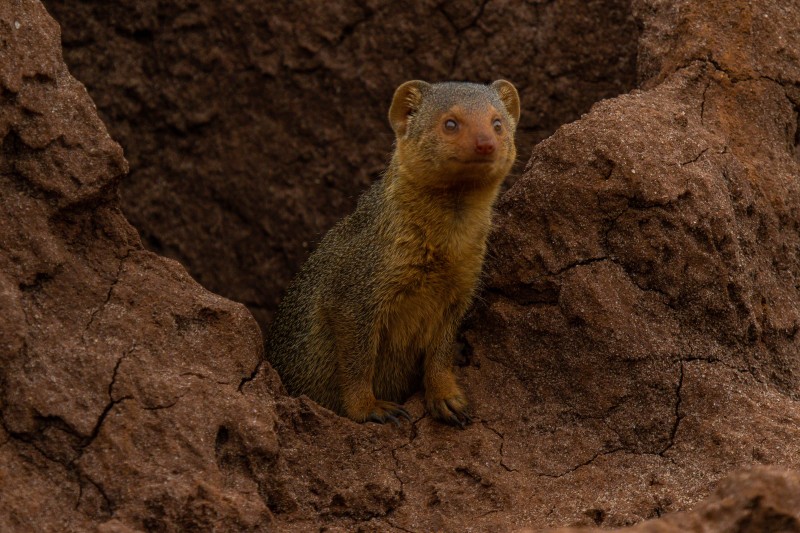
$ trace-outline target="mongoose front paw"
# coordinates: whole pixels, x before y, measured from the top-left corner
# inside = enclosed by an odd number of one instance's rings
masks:
[[[412,419],[408,412],[400,405],[390,401],[376,400],[372,407],[365,416],[362,421],[369,421],[379,423],[391,422],[398,426],[400,425],[399,416],[411,421]]]
[[[448,397],[426,398],[426,406],[430,414],[436,419],[448,424],[456,426],[462,429],[473,421],[467,410],[468,403],[464,395],[460,393]]]

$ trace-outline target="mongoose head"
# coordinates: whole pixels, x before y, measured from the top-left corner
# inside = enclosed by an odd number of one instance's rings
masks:
[[[520,100],[516,89],[509,81],[499,80],[489,85],[454,82],[432,84],[416,80],[401,84],[395,93],[388,117],[396,135],[394,161],[408,179],[414,180],[416,186],[438,189],[495,188],[510,171],[516,156],[514,135],[520,116]]]

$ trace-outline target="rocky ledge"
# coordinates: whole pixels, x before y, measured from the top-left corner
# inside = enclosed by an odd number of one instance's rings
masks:
[[[85,87],[71,76],[63,60],[59,27],[37,0],[18,0],[0,5],[0,459],[0,529],[65,531],[242,530],[510,531],[563,527],[631,527],[630,531],[800,531],[800,448],[800,200],[798,114],[800,107],[800,9],[781,2],[634,0],[629,8],[637,29],[637,89],[596,105],[534,147],[528,164],[500,201],[482,298],[464,329],[460,374],[475,408],[475,422],[463,432],[429,420],[416,396],[407,403],[415,421],[402,427],[352,424],[303,398],[286,397],[276,374],[262,361],[261,332],[248,308],[203,289],[178,263],[148,251],[120,210],[119,184],[129,170],[119,145],[109,136]],[[491,16],[491,1],[477,14]]]

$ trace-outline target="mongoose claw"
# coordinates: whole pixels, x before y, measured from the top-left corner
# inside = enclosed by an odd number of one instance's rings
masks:
[[[400,405],[392,402],[377,400],[373,409],[366,418],[365,420],[382,424],[387,422],[391,422],[399,427],[401,424],[399,418],[400,416],[410,421],[412,420],[408,412]]]
[[[463,421],[459,419],[456,415],[452,414],[448,417],[448,422],[452,425],[457,426],[461,429],[465,429],[465,425]]]
[[[460,412],[456,411],[451,407],[454,412],[448,419],[452,425],[456,425],[461,429],[465,429],[466,426],[472,424],[472,419],[470,415],[466,412]]]
[[[428,409],[432,416],[444,423],[464,429],[473,421],[467,410],[466,400],[461,397],[455,398],[441,399],[428,402]]]
[[[472,419],[467,410],[467,407],[462,399],[456,400],[451,399],[447,399],[445,402],[449,409],[459,417],[464,423],[468,424],[472,422]]]
[[[366,421],[370,421],[382,424],[388,421],[390,421],[395,425],[399,427],[400,426],[400,422],[397,417],[390,414],[386,413],[382,415],[378,415],[374,413],[371,413]]]

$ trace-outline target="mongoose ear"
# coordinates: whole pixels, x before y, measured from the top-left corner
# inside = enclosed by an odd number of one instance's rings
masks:
[[[518,93],[513,84],[503,79],[492,82],[491,86],[496,90],[500,97],[508,112],[514,120],[515,124],[518,124],[520,116],[520,101]]]
[[[406,131],[409,117],[418,110],[422,101],[423,91],[431,85],[426,82],[417,80],[413,80],[404,83],[397,88],[394,94],[392,103],[389,112],[389,121],[398,138],[404,135]]]

